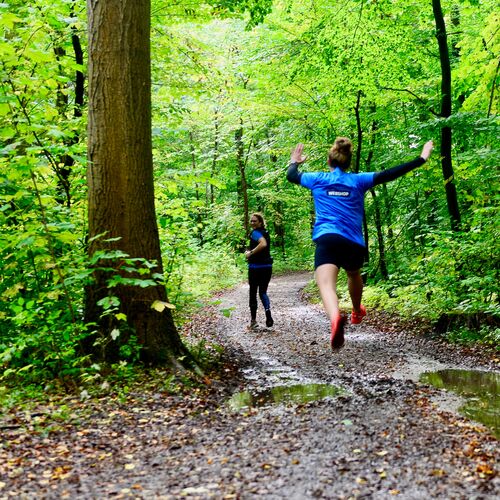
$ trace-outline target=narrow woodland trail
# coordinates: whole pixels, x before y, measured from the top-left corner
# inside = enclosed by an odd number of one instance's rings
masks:
[[[213,382],[209,399],[158,394],[133,394],[134,404],[117,405],[102,399],[90,417],[45,436],[36,434],[29,438],[29,449],[19,461],[23,474],[0,476],[0,498],[9,498],[10,494],[28,498],[217,498],[310,499],[314,498],[493,499],[500,495],[500,480],[495,471],[499,455],[498,441],[482,426],[457,415],[441,392],[416,382],[420,371],[448,367],[494,370],[493,363],[478,364],[477,357],[423,338],[396,331],[385,333],[366,323],[348,327],[345,348],[333,355],[329,347],[328,322],[321,308],[300,301],[300,290],[312,277],[304,273],[272,278],[269,292],[277,324],[271,329],[248,330],[247,285],[242,285],[223,295],[216,311],[202,317],[203,331],[210,330],[215,341],[227,349],[226,379]],[[342,395],[300,404],[270,404],[232,412],[226,402],[234,391],[261,391],[270,387],[308,383],[331,384],[343,390]],[[0,460],[13,460],[16,455],[15,435],[9,434],[10,446],[0,448]],[[232,308],[231,317],[224,317],[219,310]],[[57,467],[64,472],[54,479]],[[259,310],[259,320],[263,322],[263,310]]]

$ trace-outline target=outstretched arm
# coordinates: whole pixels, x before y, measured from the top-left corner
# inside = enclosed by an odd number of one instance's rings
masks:
[[[302,155],[303,149],[303,144],[297,144],[297,145],[291,154],[290,163],[287,173],[287,180],[291,182],[296,184],[300,184],[300,180],[302,173],[298,169],[299,164],[301,164],[306,161],[306,157]]]
[[[428,141],[423,147],[420,157],[410,162],[406,163],[400,165],[384,171],[377,172],[374,177],[374,185],[377,185],[395,180],[425,163],[428,159],[433,149],[433,141]]]

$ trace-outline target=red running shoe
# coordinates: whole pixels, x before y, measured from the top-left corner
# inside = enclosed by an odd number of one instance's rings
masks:
[[[344,330],[346,319],[346,317],[340,314],[332,319],[331,326],[331,337],[330,341],[332,350],[337,350],[341,349],[344,345],[345,341],[344,334]]]
[[[364,317],[367,314],[365,306],[364,307],[361,303],[360,307],[360,311],[358,312],[352,311],[351,316],[351,324],[357,324],[361,323]]]

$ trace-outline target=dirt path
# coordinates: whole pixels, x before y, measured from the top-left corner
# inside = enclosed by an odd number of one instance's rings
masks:
[[[493,499],[500,495],[500,481],[495,471],[499,448],[497,440],[483,427],[437,405],[441,392],[417,383],[417,374],[424,369],[468,367],[490,370],[494,367],[458,350],[401,332],[383,333],[366,323],[348,328],[345,348],[333,355],[328,344],[328,321],[320,308],[301,303],[298,293],[311,277],[308,273],[273,278],[269,292],[277,321],[273,328],[248,331],[247,288],[244,284],[223,296],[218,309],[233,309],[229,319],[220,314],[205,319],[213,323],[214,339],[225,346],[234,363],[242,369],[237,375],[228,369],[228,380],[213,384],[213,399],[204,402],[193,397],[181,408],[175,398],[164,399],[161,395],[138,395],[134,407],[115,408],[111,417],[104,403],[91,422],[81,422],[74,433],[62,432],[50,446],[77,447],[84,438],[88,448],[104,455],[103,459],[72,453],[66,476],[54,483],[47,472],[45,482],[31,476],[37,465],[24,463],[23,475],[0,480],[0,498],[9,498],[9,486],[14,495],[52,498],[217,498],[310,499],[314,498]],[[260,391],[267,388],[301,383],[331,384],[342,389],[344,394],[304,404],[272,404],[234,412],[225,403],[233,390]],[[103,428],[115,430],[113,442],[100,439]],[[43,466],[53,472],[55,466],[64,467],[54,458],[50,469],[45,456]],[[42,446],[43,438],[35,438],[32,446]],[[444,398],[448,408],[453,407],[453,399]]]

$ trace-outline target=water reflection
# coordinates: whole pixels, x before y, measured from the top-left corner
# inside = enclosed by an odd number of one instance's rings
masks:
[[[294,404],[305,403],[323,399],[327,397],[333,397],[346,393],[342,389],[326,384],[300,384],[289,386],[278,386],[258,392],[253,393],[249,391],[240,392],[233,395],[228,402],[229,407],[235,411],[247,408],[264,406],[272,404]]]
[[[469,370],[457,370],[449,369],[432,372],[423,373],[420,377],[421,382],[433,385],[435,387],[450,390],[466,398],[466,403],[458,410],[464,415],[472,419],[482,423],[493,430],[493,434],[500,439],[500,373]]]

